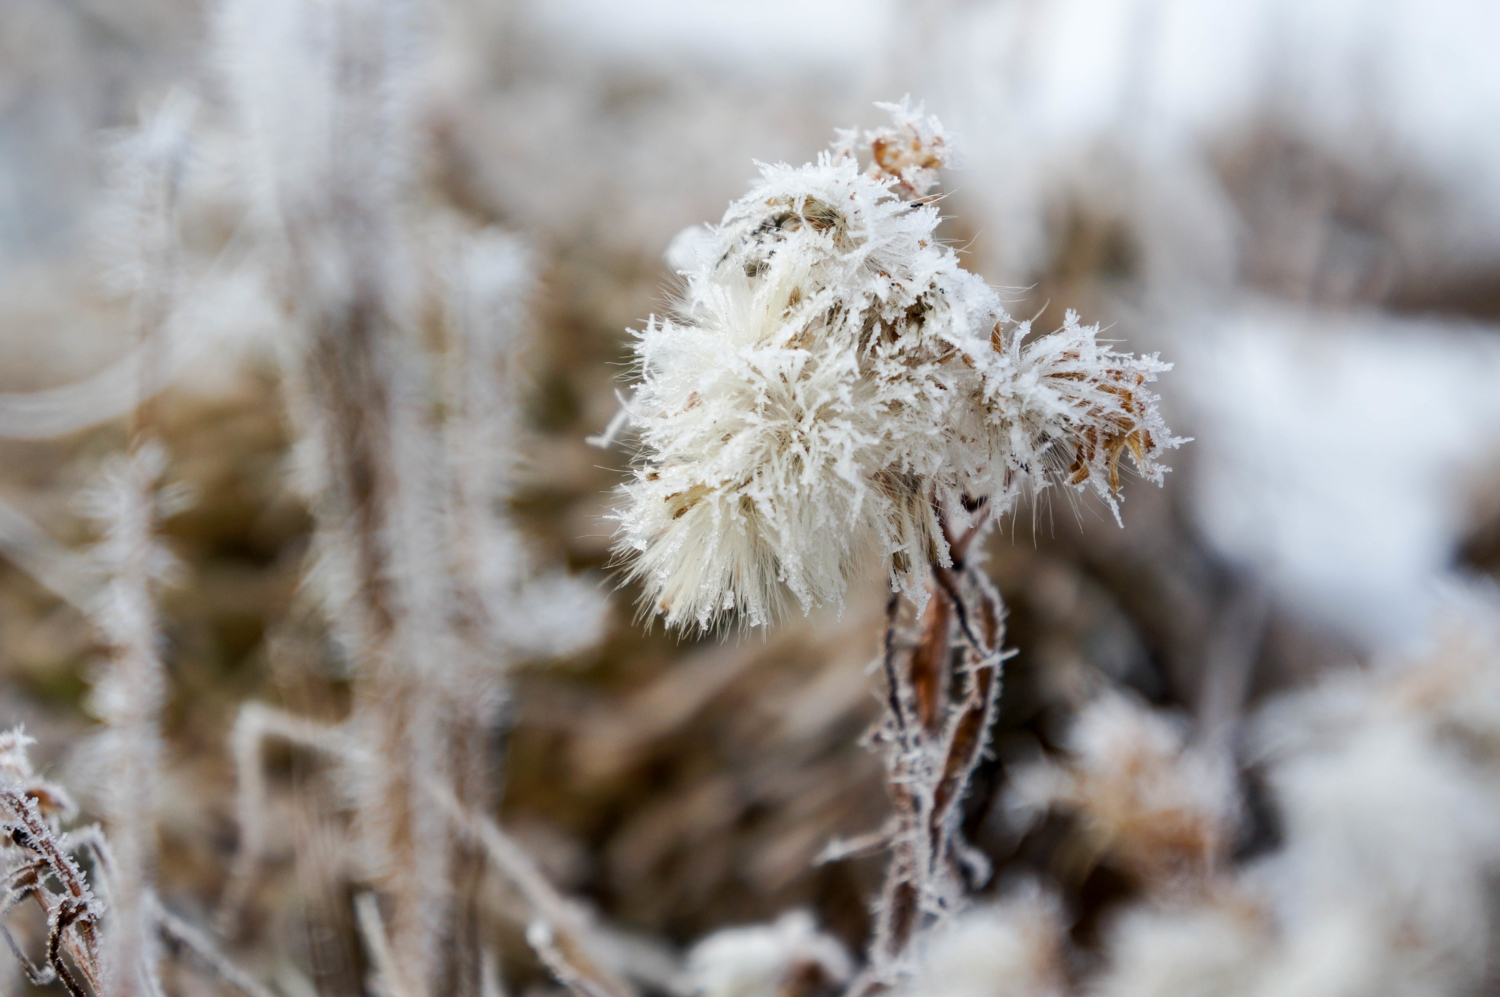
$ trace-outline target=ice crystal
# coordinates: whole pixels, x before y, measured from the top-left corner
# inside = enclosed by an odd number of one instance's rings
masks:
[[[752,624],[765,623],[793,601],[803,609],[840,601],[852,576],[882,558],[893,587],[920,598],[926,564],[949,560],[936,510],[992,501],[1004,513],[1022,492],[1055,482],[1095,491],[1114,507],[1120,458],[1127,450],[1143,478],[1161,481],[1160,451],[1176,445],[1146,387],[1168,364],[1115,351],[1070,310],[1062,330],[1040,338],[1006,312],[999,293],[959,265],[958,256],[936,236],[939,208],[923,198],[950,147],[938,122],[899,104],[895,128],[867,134],[873,162],[862,172],[849,132],[812,165],[762,165],[762,177],[712,232],[711,250],[677,256],[693,261],[675,317],[654,318],[635,335],[640,381],[629,412],[640,433],[641,456],[627,492],[618,549],[632,558],[629,573],[644,583],[648,605],[670,625],[707,628],[737,613]]]

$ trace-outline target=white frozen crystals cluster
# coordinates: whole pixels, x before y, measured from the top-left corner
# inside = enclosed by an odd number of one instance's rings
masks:
[[[827,992],[846,983],[853,972],[850,957],[837,940],[818,931],[812,916],[800,910],[787,913],[771,925],[724,929],[699,942],[687,955],[687,973],[690,992],[697,997],[768,997]]]
[[[857,158],[861,146],[869,150],[870,160],[865,173],[875,180],[894,181],[897,192],[906,197],[925,197],[940,184],[938,169],[955,165],[953,145],[947,132],[935,117],[923,114],[923,106],[911,107],[909,97],[898,103],[879,102],[875,106],[890,113],[893,124],[872,130],[840,129],[831,149],[835,158]]]
[[[950,563],[938,511],[990,503],[1003,514],[1023,492],[1057,482],[1093,490],[1114,506],[1120,457],[1128,450],[1141,477],[1161,481],[1160,452],[1179,443],[1166,428],[1147,385],[1169,364],[1112,350],[1071,311],[1061,331],[1038,337],[1006,313],[999,294],[971,273],[938,237],[939,208],[921,195],[931,189],[934,167],[946,162],[948,143],[937,121],[897,106],[897,128],[869,134],[873,162],[862,171],[849,136],[813,164],[764,166],[751,192],[731,205],[687,279],[675,316],[653,319],[635,337],[640,380],[629,413],[641,436],[635,479],[626,485],[618,548],[646,589],[647,606],[672,626],[709,628],[737,614],[752,625],[767,622],[795,600],[802,609],[840,601],[852,576],[883,561],[893,587],[920,599],[927,565]]]

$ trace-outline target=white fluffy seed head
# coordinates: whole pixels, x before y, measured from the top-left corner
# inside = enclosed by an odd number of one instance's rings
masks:
[[[934,510],[987,499],[1003,514],[1022,491],[1055,480],[1094,489],[1113,505],[1120,457],[1128,450],[1143,477],[1160,481],[1159,452],[1178,443],[1164,427],[1146,385],[1169,365],[1112,351],[1071,312],[1062,331],[1036,339],[1005,312],[1000,297],[936,238],[939,210],[924,195],[950,145],[936,120],[896,105],[897,128],[868,134],[874,161],[862,173],[849,136],[814,164],[761,166],[762,180],[730,209],[683,273],[687,284],[674,318],[654,318],[635,336],[640,380],[629,412],[641,436],[635,479],[626,485],[617,548],[646,589],[647,608],[675,627],[711,627],[737,617],[753,625],[768,622],[794,601],[801,609],[841,601],[852,575],[882,567],[894,588],[919,594],[927,562],[946,563],[949,554]]]
[[[797,910],[786,913],[773,924],[724,929],[698,942],[687,955],[687,985],[694,997],[778,997],[782,994],[833,991],[849,980],[853,968],[848,954],[837,940],[819,931],[809,912]]]

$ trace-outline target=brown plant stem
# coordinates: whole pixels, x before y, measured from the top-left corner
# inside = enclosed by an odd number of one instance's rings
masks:
[[[891,861],[875,912],[875,924],[866,968],[847,989],[848,997],[861,997],[888,989],[901,973],[912,940],[925,926],[952,910],[962,896],[961,867],[977,864],[960,835],[961,804],[987,742],[1000,690],[1003,664],[1004,610],[997,590],[967,557],[971,546],[985,534],[987,514],[982,508],[962,535],[954,535],[950,517],[939,507],[937,514],[949,547],[950,563],[929,560],[929,601],[923,613],[921,637],[909,646],[898,640],[899,600],[892,595],[883,642],[883,668],[887,683],[886,714],[873,737],[885,750],[889,787],[895,811]]]

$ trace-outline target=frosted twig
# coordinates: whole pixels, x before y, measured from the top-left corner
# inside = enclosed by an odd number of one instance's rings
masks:
[[[168,690],[165,669],[160,657],[161,637],[154,588],[174,575],[179,565],[157,536],[158,521],[184,507],[189,495],[183,488],[157,488],[168,459],[163,448],[150,442],[137,444],[131,455],[109,459],[96,482],[78,496],[83,510],[101,525],[103,536],[91,555],[106,578],[89,613],[110,650],[110,665],[94,687],[92,705],[107,727],[101,735],[109,773],[103,811],[109,827],[112,858],[108,960],[119,996],[158,990],[156,942],[147,908],[156,850],[154,791],[160,780],[159,716]]]
[[[950,563],[930,563],[932,593],[923,616],[922,638],[912,647],[902,647],[895,637],[896,613],[889,613],[883,659],[887,683],[887,713],[874,738],[884,746],[890,791],[896,808],[892,828],[876,833],[889,838],[893,853],[875,916],[875,925],[866,968],[847,990],[851,997],[887,987],[907,969],[908,948],[919,931],[934,918],[951,913],[962,900],[961,870],[978,880],[988,877],[988,862],[961,838],[960,806],[986,744],[1000,688],[1004,613],[998,594],[968,558],[970,548],[982,537],[989,520],[982,509],[962,535],[952,533],[944,509],[936,512],[948,543]]]
[[[0,499],[0,553],[51,592],[76,608],[86,612],[94,605],[98,586],[89,569],[86,559],[53,540],[24,514],[9,502]]]
[[[159,935],[171,947],[191,955],[194,962],[212,977],[221,980],[248,997],[275,997],[270,990],[226,957],[207,934],[168,910],[152,891],[147,900]]]
[[[95,993],[101,993],[102,972],[100,926],[102,906],[95,898],[84,875],[49,822],[42,815],[37,801],[19,784],[0,784],[0,825],[15,845],[36,857],[23,881],[10,883],[10,889],[35,899],[48,920],[47,964],[72,997],[85,997],[85,992],[61,957],[66,951]],[[61,893],[54,893],[45,883],[49,876],[59,884]]]
[[[893,819],[879,829],[849,838],[843,838],[830,841],[814,860],[816,865],[821,865],[874,855],[890,847],[895,839],[899,829],[899,821]]]
[[[487,946],[481,948],[480,957],[479,997],[506,997],[505,991],[500,978],[498,960],[491,948]]]
[[[556,979],[577,997],[616,997],[632,991],[613,986],[601,979],[597,971],[573,945],[574,939],[567,935],[559,935],[547,921],[539,918],[530,924],[527,931],[527,941]]]
[[[218,913],[221,929],[232,935],[254,883],[254,876],[264,850],[266,806],[268,802],[261,753],[267,740],[275,737],[297,746],[326,753],[341,761],[359,757],[354,743],[340,727],[317,723],[252,701],[242,706],[232,731],[230,741],[237,781],[236,809],[240,828],[239,846],[232,862]]]

